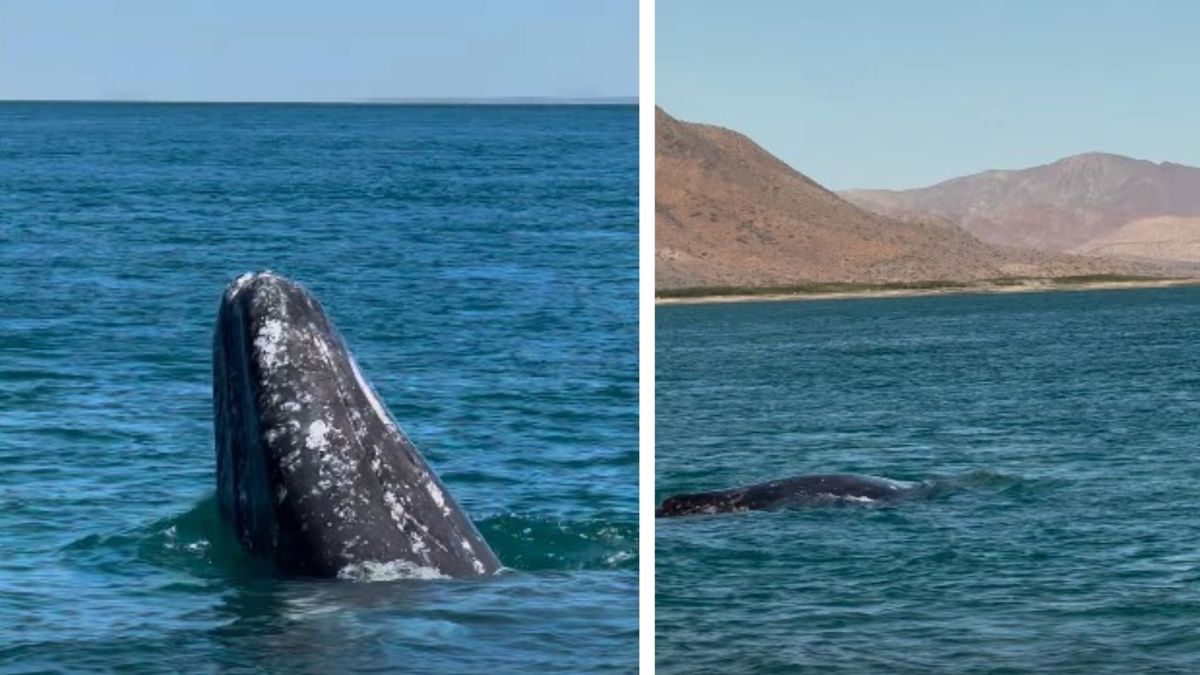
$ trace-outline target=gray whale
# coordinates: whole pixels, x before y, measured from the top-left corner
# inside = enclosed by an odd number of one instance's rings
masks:
[[[854,502],[866,503],[893,502],[922,495],[930,489],[929,483],[915,483],[855,474],[814,474],[771,481],[724,490],[676,495],[666,498],[656,511],[656,517],[669,517],[700,514],[712,514],[800,506],[813,506],[837,503]]]
[[[399,576],[471,577],[492,574],[502,565],[469,519],[390,415],[364,376],[318,301],[299,285],[269,272],[243,275],[227,288],[220,306],[214,340],[213,400],[216,455],[217,500],[222,515],[251,554],[272,557],[283,572],[326,577],[354,575],[374,565],[388,566]]]

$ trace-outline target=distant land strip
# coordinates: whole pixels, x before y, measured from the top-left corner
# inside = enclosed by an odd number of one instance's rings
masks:
[[[529,96],[513,96],[509,97],[482,97],[442,98],[437,97],[423,98],[373,98],[363,99],[355,102],[370,104],[413,105],[637,105],[640,99],[636,96],[584,97],[551,97]]]
[[[0,104],[168,104],[191,105],[358,105],[433,106],[575,106],[638,105],[638,96],[596,97],[531,97],[483,97],[375,98],[318,101],[288,100],[208,100],[119,98],[103,99],[8,99],[0,98]]]

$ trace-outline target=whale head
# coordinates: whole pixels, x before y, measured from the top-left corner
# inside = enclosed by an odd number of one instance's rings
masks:
[[[283,572],[314,576],[356,576],[359,570],[383,567],[407,570],[420,578],[485,576],[496,572],[501,564],[468,517],[397,423],[358,366],[347,345],[316,298],[299,284],[269,271],[240,276],[224,293],[214,336],[213,392],[217,498],[221,514],[250,553],[272,557]]]
[[[720,509],[718,504],[707,494],[682,494],[669,497],[662,502],[655,512],[655,516],[659,518],[666,517],[674,517],[678,516],[717,513]]]

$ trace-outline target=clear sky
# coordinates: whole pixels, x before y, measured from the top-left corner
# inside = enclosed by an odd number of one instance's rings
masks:
[[[207,2],[164,0],[3,0],[0,4],[0,99],[83,99],[321,101],[381,98],[505,97],[634,97],[638,89],[638,0],[589,0],[585,2],[549,0],[211,0]]]
[[[1092,150],[1200,166],[1200,2],[1156,0],[903,0],[790,1],[658,0],[656,12],[656,100],[666,111],[682,119],[718,124],[742,131],[795,168],[833,189],[856,187],[908,188],[991,168],[1021,168]]]

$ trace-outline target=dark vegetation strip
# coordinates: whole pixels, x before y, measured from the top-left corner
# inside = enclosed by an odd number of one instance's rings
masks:
[[[1130,275],[1115,275],[1095,274],[1046,278],[1036,277],[1006,277],[969,281],[935,280],[907,282],[869,283],[843,282],[814,282],[794,285],[741,287],[730,286],[697,287],[674,289],[661,289],[656,291],[656,297],[667,299],[723,296],[802,295],[902,290],[978,289],[1000,286],[1019,286],[1035,282],[1066,286],[1094,283],[1171,281],[1171,278]]]

